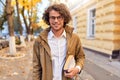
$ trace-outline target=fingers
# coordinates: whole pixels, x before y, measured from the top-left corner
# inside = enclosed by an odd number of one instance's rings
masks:
[[[71,75],[73,74],[69,72],[69,73],[64,72],[64,75],[69,78],[73,78],[74,76]]]
[[[79,71],[79,69],[77,68],[70,68],[72,69],[68,69],[67,72],[64,72],[65,76],[69,78],[73,78]]]
[[[74,71],[74,68],[70,69],[69,68],[67,72],[64,72],[65,76],[69,78],[72,78],[76,75]]]

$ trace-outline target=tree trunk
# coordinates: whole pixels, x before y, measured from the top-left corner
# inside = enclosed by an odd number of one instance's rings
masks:
[[[18,22],[20,26],[19,25],[20,35],[22,35],[23,28],[22,27],[20,18],[19,9],[19,5],[18,0],[16,0],[16,4],[17,12],[18,17],[16,18],[18,18]]]
[[[26,27],[27,33],[27,40],[30,41],[31,37],[30,32],[30,28],[28,24],[27,25],[27,21],[24,14],[24,5],[22,9],[22,14],[24,22]]]
[[[22,14],[25,25],[27,32],[28,33],[29,33],[28,29],[28,25],[24,14],[24,9],[25,11],[24,7],[24,5],[22,9]]]
[[[10,54],[15,54],[16,53],[16,49],[15,42],[14,32],[13,19],[13,13],[14,11],[12,6],[11,5],[11,0],[6,0],[6,11],[8,24],[9,32],[10,37],[9,44],[10,50]]]
[[[20,26],[19,25],[20,35],[21,46],[25,47],[26,46],[24,38],[22,34],[23,34],[23,29],[21,23],[19,11],[19,5],[18,0],[16,0],[16,4],[18,17],[16,18],[18,18],[18,22]]]

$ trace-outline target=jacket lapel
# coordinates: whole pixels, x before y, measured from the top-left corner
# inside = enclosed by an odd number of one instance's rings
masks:
[[[70,55],[70,49],[72,45],[71,44],[71,40],[73,29],[73,28],[66,26],[65,29],[66,33],[67,45],[67,49],[66,58],[67,60],[69,53]]]
[[[41,43],[40,41],[41,44],[45,49],[50,57],[51,57],[51,52],[50,48],[48,44],[47,35],[48,37],[48,32],[50,31],[50,27],[48,28],[40,34]]]

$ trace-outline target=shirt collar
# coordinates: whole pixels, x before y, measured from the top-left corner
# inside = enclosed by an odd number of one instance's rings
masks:
[[[48,39],[51,39],[56,36],[54,34],[51,29],[50,32],[48,34]],[[65,37],[66,39],[66,34],[65,29],[60,37]]]
[[[66,34],[65,30],[64,30],[61,36],[64,36],[66,39]]]

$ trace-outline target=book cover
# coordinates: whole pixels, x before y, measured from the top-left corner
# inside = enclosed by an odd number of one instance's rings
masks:
[[[66,71],[71,68],[74,68],[75,67],[75,63],[74,56],[73,55],[69,55],[65,63],[64,67],[64,71]]]

